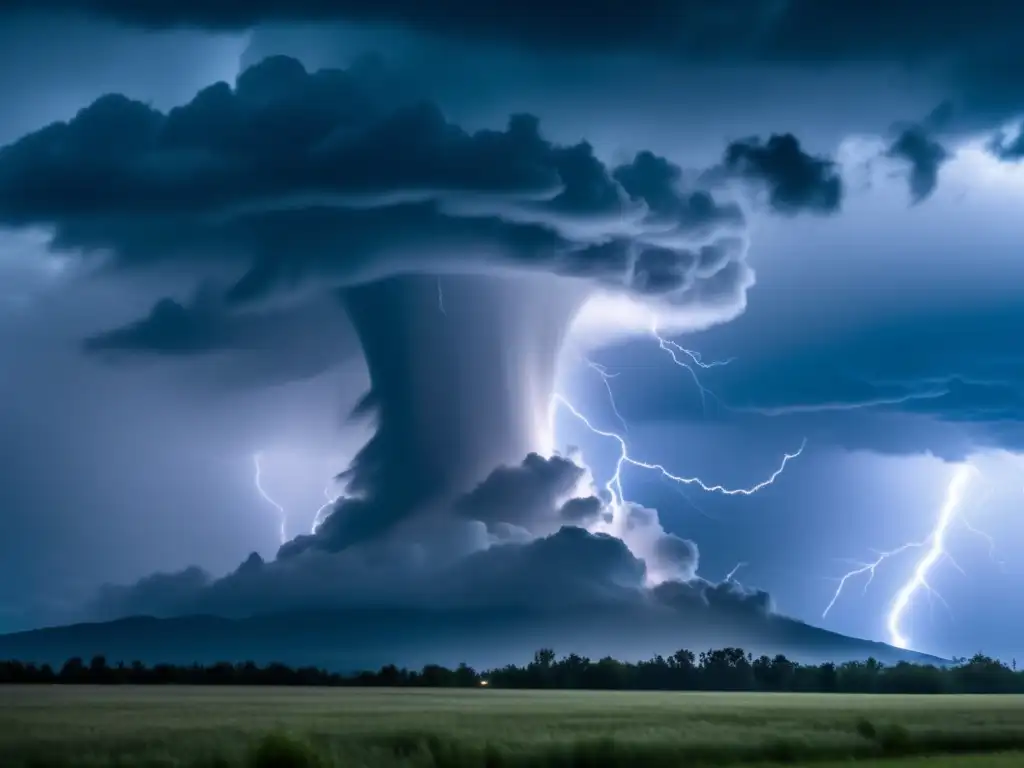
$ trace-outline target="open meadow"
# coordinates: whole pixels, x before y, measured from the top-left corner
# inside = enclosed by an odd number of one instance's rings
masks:
[[[23,766],[350,766],[577,766],[822,765],[857,757],[888,768],[959,766],[966,768],[1009,768],[1024,765],[1024,727],[1024,697],[709,693],[673,693],[407,689],[74,686],[0,686],[0,766]]]

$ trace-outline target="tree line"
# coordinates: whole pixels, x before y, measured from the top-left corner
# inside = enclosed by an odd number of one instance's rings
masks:
[[[377,670],[345,674],[314,667],[291,667],[277,662],[262,666],[252,662],[181,665],[164,664],[146,665],[140,662],[109,664],[103,655],[86,662],[81,658],[71,658],[59,668],[16,661],[0,661],[0,684],[67,684],[328,686],[620,690],[734,691],[933,694],[944,693],[1024,693],[1024,672],[982,654],[954,660],[948,667],[904,662],[888,666],[874,659],[841,663],[799,664],[783,655],[754,657],[737,647],[694,653],[688,650],[633,663],[607,657],[596,661],[574,654],[557,659],[553,649],[539,649],[529,664],[478,671],[464,663],[453,669],[434,664],[415,671],[390,665]]]

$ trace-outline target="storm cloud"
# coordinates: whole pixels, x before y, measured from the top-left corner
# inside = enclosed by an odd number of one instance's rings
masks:
[[[653,285],[642,266],[643,291],[672,295],[692,286],[695,263],[691,248],[725,228],[743,225],[735,203],[720,204],[706,192],[681,190],[672,167],[647,153],[618,168],[607,168],[585,143],[563,148],[542,139],[536,117],[512,116],[505,131],[463,132],[431,105],[394,106],[344,71],[307,72],[296,60],[276,56],[242,73],[235,88],[222,83],[203,90],[191,103],[165,114],[121,96],[103,96],[66,123],[56,123],[7,146],[0,155],[0,221],[9,226],[54,226],[56,247],[112,252],[116,265],[150,264],[173,258],[199,266],[208,259],[250,266],[227,296],[236,303],[258,298],[280,286],[292,287],[310,273],[345,284],[397,270],[472,271],[480,266],[465,262],[465,256],[522,269],[540,269],[629,289],[636,282],[635,257],[646,248],[659,248],[662,270],[675,270],[680,280]]]
[[[190,299],[165,298],[143,319],[86,340],[93,354],[197,355],[240,348],[283,331],[287,315],[312,297],[329,295],[345,309],[366,361],[371,387],[352,417],[373,419],[376,431],[343,473],[345,492],[312,533],[293,538],[268,562],[255,555],[221,580],[193,568],[102,592],[94,615],[214,613],[240,615],[258,610],[350,607],[364,603],[458,607],[493,601],[536,607],[615,601],[644,606],[653,598],[647,586],[669,579],[697,580],[697,545],[664,531],[655,512],[598,496],[588,473],[573,458],[552,454],[549,412],[561,347],[577,313],[596,292],[624,294],[643,306],[725,320],[741,311],[754,274],[746,264],[745,215],[730,190],[697,186],[680,167],[646,150],[617,165],[606,164],[586,142],[563,146],[546,140],[535,116],[512,115],[504,130],[463,131],[431,103],[398,104],[365,69],[308,71],[294,59],[274,56],[242,72],[233,88],[221,82],[166,113],[119,95],[104,95],[67,122],[51,125],[0,150],[0,222],[10,227],[51,227],[55,249],[105,254],[101,268],[124,274],[168,265],[194,275],[199,287]],[[372,584],[371,589],[337,590],[345,584]]]
[[[428,611],[439,628],[455,616],[520,618],[539,643],[586,632],[569,617],[598,615],[634,634],[658,624],[673,639],[685,628],[777,620],[768,592],[701,577],[727,571],[737,559],[791,611],[815,621],[837,557],[857,556],[886,536],[921,536],[934,500],[925,494],[875,507],[905,527],[880,529],[861,496],[825,472],[831,453],[933,454],[958,462],[983,449],[1021,446],[1021,372],[1014,361],[1016,260],[1001,257],[1018,240],[1012,212],[1018,142],[1012,132],[986,144],[989,132],[1020,121],[1020,8],[998,2],[920,10],[919,4],[667,0],[603,6],[584,15],[564,4],[361,2],[155,2],[5,2],[0,17],[25,34],[61,83],[36,95],[30,56],[15,57],[8,70],[26,73],[23,98],[13,100],[5,138],[38,129],[0,149],[0,227],[33,244],[3,258],[3,337],[16,343],[4,366],[6,457],[3,507],[15,510],[1,597],[18,608],[23,573],[45,586],[75,581],[79,594],[112,579],[83,617],[334,610],[357,626],[359,611]],[[626,474],[628,503],[604,489],[617,447],[550,407],[556,384],[600,428],[622,429],[636,455],[725,483],[764,479],[764,454],[809,442],[778,487],[755,499],[712,499],[699,519],[634,466]],[[650,335],[652,328],[729,366],[695,369],[705,396]],[[264,454],[265,487],[287,513],[288,542],[278,550],[278,511],[252,488],[252,451]],[[200,378],[228,374],[237,389],[211,404]],[[880,632],[870,596],[866,602],[850,633]],[[309,534],[323,482],[336,473],[328,505]],[[45,346],[68,348],[60,366],[34,362]],[[944,119],[897,123],[948,102]],[[70,490],[31,490],[54,471]],[[567,428],[593,460],[558,444]],[[574,365],[593,356],[609,365],[602,374]],[[837,532],[839,517],[869,530]],[[196,58],[196,73],[167,65]]]
[[[149,27],[190,26],[226,29],[246,28],[262,22],[342,20],[391,23],[452,35],[510,40],[532,47],[644,48],[705,58],[750,57],[790,61],[823,62],[850,59],[918,59],[961,51],[981,52],[983,44],[1013,43],[1021,14],[1018,4],[1001,0],[967,6],[945,5],[923,15],[914,0],[896,0],[882,8],[847,0],[822,5],[811,0],[793,0],[783,3],[772,0],[727,0],[713,8],[699,0],[645,0],[639,3],[614,2],[585,17],[575,13],[578,7],[567,4],[524,4],[503,0],[485,8],[466,0],[428,7],[410,0],[390,0],[370,3],[363,0],[271,0],[242,4],[229,0],[133,3],[129,0],[46,0],[40,3],[17,0],[4,5],[9,10],[74,10]]]
[[[730,143],[725,151],[724,162],[725,172],[764,188],[769,206],[778,213],[792,215],[802,212],[829,214],[837,212],[841,205],[843,193],[842,180],[834,163],[826,158],[812,156],[803,150],[798,139],[791,134],[771,135],[767,141],[751,138]]]
[[[573,507],[596,511],[608,521],[616,514],[595,496],[587,496],[586,471],[566,457],[529,455],[518,467],[498,467],[477,487],[455,500],[451,508],[434,515],[423,528],[352,547],[339,540],[337,523],[349,513],[348,505],[364,502],[343,500],[315,535],[299,537],[283,547],[276,560],[266,562],[254,553],[231,574],[217,580],[196,568],[149,576],[128,587],[106,586],[89,609],[90,615],[106,618],[138,614],[169,616],[208,613],[231,616],[294,610],[351,610],[370,606],[419,607],[442,613],[484,607],[491,613],[525,610],[524,621],[535,621],[547,611],[589,609],[663,611],[668,605],[682,617],[707,609],[710,596],[752,617],[764,614],[764,600],[750,601],[749,593],[739,587],[720,589],[696,576],[698,553],[695,543],[663,532],[653,510],[633,509],[617,535],[591,531],[565,522]],[[654,581],[661,586],[651,591],[651,568],[672,574]],[[671,582],[675,584],[689,598],[672,597]]]

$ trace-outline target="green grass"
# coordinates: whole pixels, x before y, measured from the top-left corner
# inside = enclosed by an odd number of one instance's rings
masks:
[[[866,696],[772,694],[563,692],[250,688],[0,686],[0,766],[189,766],[265,768],[429,766],[459,768],[464,766],[572,768],[815,764],[859,758],[889,768],[927,767],[1006,768],[1024,765],[1024,696]]]

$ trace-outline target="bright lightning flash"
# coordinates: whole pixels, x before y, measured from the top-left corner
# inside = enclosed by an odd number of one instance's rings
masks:
[[[287,512],[277,501],[272,498],[262,485],[262,454],[258,452],[252,455],[255,469],[254,483],[257,491],[263,499],[278,511],[280,520],[279,534],[281,544],[287,543]],[[324,488],[323,494],[326,501],[316,510],[310,533],[315,534],[324,521],[326,515],[341,497],[341,494],[332,494],[335,479],[331,479]]]
[[[732,362],[733,358],[719,361],[703,362],[702,357],[699,352],[688,349],[673,341],[665,338],[659,332],[656,320],[652,318],[650,332],[654,339],[658,342],[660,349],[667,353],[675,365],[686,369],[690,374],[701,396],[702,407],[706,408],[706,399],[709,395],[718,401],[715,394],[703,386],[693,366],[705,369],[724,366]],[[689,359],[689,362],[680,358],[680,354]]]
[[[628,465],[659,472],[663,478],[679,485],[695,485],[704,491],[730,495],[751,495],[774,483],[784,470],[788,462],[801,454],[805,446],[806,439],[795,453],[785,454],[779,466],[766,480],[747,488],[730,488],[720,485],[709,485],[697,477],[682,477],[669,472],[664,466],[640,461],[629,456],[627,443],[619,434],[598,429],[564,396],[556,393],[552,398],[549,416],[553,418],[555,406],[562,404],[593,433],[617,441],[621,450],[614,473],[605,486],[615,508],[619,508],[626,503],[621,478],[623,467]],[[703,404],[707,395],[716,396],[703,386],[693,366],[705,369],[727,365],[731,360],[704,362],[700,354],[660,335],[656,322],[652,317],[650,332],[661,348],[670,356],[674,364],[688,370],[700,392]],[[255,485],[260,495],[280,513],[280,532],[281,544],[286,542],[287,511],[266,492],[261,483],[261,453],[256,453],[253,457],[255,468]],[[585,363],[600,376],[607,392],[613,412],[626,431],[628,427],[616,404],[610,381],[620,374],[610,372],[603,366],[586,359]],[[342,496],[332,494],[332,481],[323,490],[325,501],[315,513],[310,533],[315,534],[326,518],[326,514]],[[439,311],[446,314],[441,284],[438,279],[437,287]],[[726,578],[731,579],[739,568],[746,563],[740,563]]]
[[[325,486],[323,492],[326,502],[318,508],[313,521],[311,529],[311,534],[315,534],[324,521],[325,517],[325,513],[332,509],[336,502],[341,498],[341,494],[332,495],[333,480]]]
[[[726,583],[734,581],[736,575],[739,570],[749,564],[745,562],[738,562],[734,568],[725,576],[724,581]]]
[[[932,567],[945,553],[945,535],[958,509],[962,503],[964,491],[975,470],[968,465],[961,465],[955,470],[939,515],[938,521],[930,537],[931,545],[925,555],[918,563],[911,578],[898,592],[888,617],[887,625],[893,645],[900,648],[906,648],[909,640],[900,632],[900,621],[911,599],[918,590],[923,588],[932,591],[927,579]]]
[[[597,428],[578,408],[563,395],[556,393],[552,398],[549,408],[549,422],[552,426],[556,408],[561,405],[594,434],[617,441],[620,449],[614,472],[604,486],[609,498],[612,509],[618,513],[628,503],[623,489],[622,474],[624,466],[628,465],[657,472],[664,479],[678,486],[694,485],[706,492],[734,496],[738,495],[749,496],[772,484],[783,472],[788,462],[801,455],[806,444],[806,439],[795,453],[785,453],[779,467],[765,480],[747,488],[729,488],[718,484],[709,485],[698,477],[682,477],[671,472],[662,465],[641,461],[631,456],[625,439],[618,433]],[[660,348],[669,355],[674,364],[688,371],[701,394],[702,404],[706,405],[706,396],[715,394],[703,386],[694,367],[705,369],[727,365],[731,360],[704,362],[700,354],[660,335],[656,319],[651,317],[650,332]],[[613,413],[627,432],[629,427],[617,407],[610,380],[619,375],[592,361],[584,359],[585,364],[599,375],[605,387]],[[727,581],[735,577],[735,573],[746,563],[740,563],[727,575]]]
[[[901,622],[914,596],[922,590],[941,599],[929,583],[929,576],[935,566],[943,559],[955,563],[946,549],[946,536],[950,526],[958,517],[958,513],[963,503],[964,493],[969,481],[978,472],[972,465],[962,464],[956,467],[950,481],[935,524],[930,534],[924,541],[908,543],[890,551],[879,553],[875,561],[861,565],[843,576],[831,600],[822,615],[824,618],[835,604],[848,580],[859,575],[868,574],[865,590],[872,580],[878,567],[887,560],[910,549],[922,548],[927,550],[917,563],[911,576],[898,591],[890,607],[886,622],[890,645],[904,649],[908,648],[910,640],[902,633]]]
[[[628,426],[618,409],[611,385],[610,380],[620,375],[619,373],[610,373],[607,368],[588,359],[584,359],[585,364],[590,368],[596,372],[601,379],[607,392],[611,409],[618,420],[622,425],[624,430],[628,432]]]
[[[766,479],[750,487],[730,488],[718,484],[709,485],[698,477],[685,477],[673,474],[662,465],[641,461],[630,456],[627,444],[623,437],[616,433],[597,428],[563,395],[556,393],[553,397],[553,405],[562,405],[594,434],[614,440],[618,443],[620,450],[614,473],[605,485],[614,506],[619,507],[626,503],[621,478],[623,467],[627,465],[658,472],[663,478],[682,485],[695,485],[704,491],[732,496],[738,495],[749,496],[772,484],[783,472],[788,462],[801,454],[805,446],[806,440],[795,453],[785,454],[778,468]]]
[[[287,511],[269,495],[262,486],[262,482],[261,453],[258,452],[252,455],[255,469],[254,483],[257,490],[261,497],[278,511],[279,515],[279,538],[282,545],[287,542],[287,533],[286,529],[287,519]]]

